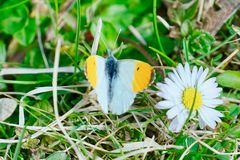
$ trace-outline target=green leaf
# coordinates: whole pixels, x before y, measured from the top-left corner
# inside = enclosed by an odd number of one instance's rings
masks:
[[[35,149],[40,146],[37,145],[39,145],[40,141],[39,139],[34,139],[28,138],[27,141],[22,144],[22,148],[25,149]]]
[[[23,4],[27,3],[29,0],[23,0],[21,1],[18,2],[20,3],[16,3],[11,5],[7,5],[7,7],[5,4],[5,7],[0,7],[0,11],[4,11],[15,8],[22,5]]]
[[[116,27],[117,31],[120,29],[125,30],[126,30],[129,25],[132,24],[134,18],[134,14],[130,12],[129,11],[128,6],[122,5],[117,5],[111,4],[113,5],[109,5],[105,10],[101,9],[100,14],[100,16],[104,19],[102,20],[110,23]],[[124,15],[124,19],[123,17],[122,15]],[[105,23],[104,21],[103,25]],[[110,31],[109,29],[108,31]],[[104,26],[103,27],[104,29]]]
[[[9,9],[2,11],[0,11],[0,30],[2,30],[6,33],[11,34],[13,34],[18,31],[22,29],[25,25],[27,21],[28,17],[28,10],[26,6],[25,5],[21,5],[16,8]],[[7,1],[3,4],[2,8],[7,8],[9,5],[9,7],[15,4],[17,2],[12,0],[11,1]]]
[[[185,146],[183,147],[188,148],[191,144],[195,142],[196,140],[191,137],[190,137],[186,135],[182,135],[180,134],[176,139],[176,145],[181,146]],[[199,153],[199,143],[198,145],[197,143],[193,145],[189,151],[189,154],[185,156],[187,157],[184,159],[194,159],[196,158],[197,160],[198,154],[196,153]],[[176,158],[173,159],[179,159],[182,154],[183,153],[185,149],[184,149],[180,151],[179,149],[179,153]]]
[[[230,110],[229,116],[233,116],[231,117],[236,116],[240,113],[240,106],[239,106],[235,104],[231,104],[228,106]]]
[[[25,57],[23,63],[25,65],[29,65],[29,66],[38,68],[39,66],[40,68],[45,66],[44,65],[43,59],[41,55],[40,50],[37,48],[33,48],[33,49],[28,51],[28,53]]]
[[[191,24],[189,20],[185,20],[181,26],[180,30],[181,28],[181,33],[183,37],[187,36],[191,31],[192,33],[192,28]]]
[[[218,158],[218,160],[229,160],[230,158],[230,156],[226,155],[216,155],[216,158]]]
[[[196,141],[192,138],[185,135],[180,135],[176,140],[176,145],[183,146],[187,148],[189,146]],[[197,152],[199,147],[199,146],[196,142],[192,148],[191,146],[190,152]]]
[[[0,40],[0,67],[2,67],[2,66],[6,60],[6,53],[7,55],[6,50],[6,46],[4,42]],[[7,88],[7,85],[3,83],[0,83],[0,90],[3,90]],[[0,76],[0,80],[3,80],[3,78],[4,77]]]
[[[172,21],[178,24],[179,25],[180,25],[186,20],[191,20],[195,17],[198,10],[198,0],[193,0],[195,1],[190,1],[186,3],[182,4],[177,5],[179,6],[173,7],[169,7],[168,10],[169,10],[168,13],[171,21]]]
[[[28,45],[33,41],[36,34],[36,27],[35,20],[32,18],[31,18],[26,25],[26,26],[19,31],[14,34],[14,37],[21,45],[26,46]]]
[[[197,30],[195,31],[188,37],[189,39],[189,48],[192,53],[196,52],[200,54],[204,54],[202,55],[209,53],[211,49],[213,44],[214,44],[215,40],[209,33]]]
[[[70,157],[64,152],[56,152],[52,154],[48,157],[47,158],[46,160],[70,160]]]
[[[6,46],[4,42],[0,40],[0,62],[2,66],[2,63],[4,63],[6,59]]]
[[[235,138],[240,138],[240,126],[239,125],[237,126],[233,127],[235,128],[230,129],[230,131],[228,133],[229,136]]]
[[[49,123],[51,119],[51,118],[52,117],[45,113],[49,113],[49,114],[53,113],[53,108],[51,104],[48,100],[42,100],[38,102],[34,105],[34,111],[33,109],[32,114],[34,114],[37,118],[35,124],[36,125],[43,125]],[[44,113],[41,113],[42,112]]]
[[[226,71],[218,76],[217,77],[217,82],[222,86],[236,89],[240,89],[240,71],[232,71],[228,70],[230,71]]]
[[[185,11],[185,12],[184,21],[185,19],[189,19],[189,20],[194,18],[198,10],[198,0],[196,0],[188,9],[184,10],[184,9],[183,7],[182,10]],[[193,3],[191,1],[188,3]]]

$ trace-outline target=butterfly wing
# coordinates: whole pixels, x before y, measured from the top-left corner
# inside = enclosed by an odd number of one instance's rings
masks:
[[[89,56],[86,61],[85,69],[85,73],[88,80],[91,85],[95,90],[97,95],[98,101],[100,104],[102,108],[105,113],[108,113],[108,83],[109,83],[106,77],[105,72],[105,67],[106,59],[105,59],[102,57],[95,55],[91,56]]]
[[[118,72],[117,76],[114,80],[112,91],[113,92],[113,96],[109,105],[109,109],[111,110],[113,114],[118,114],[118,115],[122,114],[127,111],[133,102],[137,92],[139,92],[143,90],[148,86],[151,81],[153,71],[152,67],[148,64],[140,61],[134,60],[119,60],[118,63]]]

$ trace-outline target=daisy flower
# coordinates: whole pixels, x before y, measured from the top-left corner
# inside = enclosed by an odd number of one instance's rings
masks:
[[[207,126],[214,129],[217,121],[219,124],[222,120],[218,117],[223,117],[223,114],[213,108],[223,103],[223,101],[218,98],[222,89],[218,87],[217,88],[216,77],[205,80],[208,73],[208,69],[203,70],[202,66],[198,69],[195,65],[191,71],[188,63],[184,64],[186,65],[179,64],[176,69],[173,69],[173,72],[168,74],[168,78],[165,78],[164,83],[157,83],[157,87],[161,90],[157,92],[157,95],[165,99],[166,100],[161,101],[156,104],[156,107],[160,109],[169,109],[167,112],[167,117],[172,120],[169,129],[174,132],[179,132],[182,128],[192,109],[192,114],[191,118],[198,114],[199,124],[201,129]]]

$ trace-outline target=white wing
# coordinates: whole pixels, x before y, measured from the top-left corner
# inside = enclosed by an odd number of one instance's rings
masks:
[[[118,63],[118,72],[117,76],[114,80],[113,86],[112,90],[113,96],[109,105],[109,108],[113,114],[117,114],[118,115],[122,114],[127,111],[133,102],[136,95],[137,94],[132,91],[132,85],[134,70],[135,61],[133,60],[119,60]]]
[[[96,88],[95,88],[98,100],[98,101],[100,104],[104,113],[108,113],[108,83],[109,83],[106,77],[105,72],[105,65],[106,59],[102,58],[104,57],[97,56],[96,62],[97,64],[97,83]]]

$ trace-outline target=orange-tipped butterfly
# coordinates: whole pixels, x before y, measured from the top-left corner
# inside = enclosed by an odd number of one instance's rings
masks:
[[[129,59],[123,60],[118,60],[113,56],[111,51],[108,51],[108,58],[104,58],[100,56],[95,55],[91,55],[91,56],[87,58],[85,66],[85,73],[88,80],[93,88],[95,89],[98,99],[103,111],[107,114],[109,109],[113,114],[120,115],[127,111],[132,104],[137,93],[144,90],[151,82],[153,77],[153,68],[148,64],[144,62],[136,60]]]

